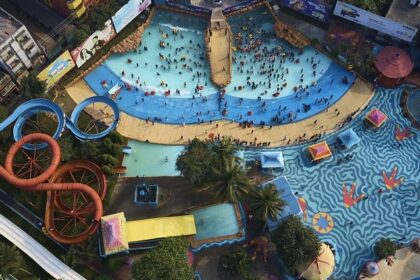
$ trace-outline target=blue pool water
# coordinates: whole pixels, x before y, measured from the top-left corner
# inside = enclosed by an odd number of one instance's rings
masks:
[[[203,240],[237,234],[239,231],[239,227],[237,218],[235,212],[235,207],[231,204],[226,203],[214,205],[196,210],[192,212],[194,216],[197,233],[195,236],[195,240]]]
[[[222,98],[220,92],[211,84],[208,63],[204,48],[203,33],[207,23],[203,19],[181,15],[164,11],[157,11],[150,25],[144,33],[143,42],[136,52],[112,55],[105,63],[97,68],[84,78],[97,95],[106,95],[107,89],[102,88],[101,81],[106,80],[108,84],[127,83],[139,89],[123,89],[116,101],[121,110],[135,117],[173,124],[189,124],[221,119],[240,121],[252,121],[257,124],[263,122],[268,125],[282,124],[301,120],[323,111],[341,98],[353,83],[354,76],[311,47],[307,47],[302,54],[282,40],[275,38],[273,31],[273,19],[263,8],[239,16],[233,16],[229,21],[235,34],[240,33],[248,38],[252,28],[253,39],[233,42],[238,49],[234,54],[235,60],[233,67],[232,83],[226,88],[226,95]],[[262,44],[248,52],[243,50],[256,42]],[[265,60],[252,60],[264,50]],[[204,86],[203,90],[196,94],[194,92],[197,85]],[[315,77],[312,73],[312,64],[317,64]],[[170,44],[162,48],[158,47],[160,41]],[[344,84],[341,80],[345,75],[350,83]],[[294,60],[283,57],[283,53],[287,53],[290,58],[294,55]],[[157,92],[153,97],[144,93],[153,91]],[[304,88],[295,92],[293,88],[299,85]],[[242,29],[245,24],[249,27],[246,33]],[[170,90],[170,96],[164,96],[164,92]],[[312,108],[305,112],[304,104]],[[279,92],[279,97],[273,97],[274,92]],[[238,89],[239,85],[245,86],[242,90]],[[177,30],[177,35],[173,35],[173,30]],[[303,73],[303,83],[299,82]],[[251,81],[257,85],[252,87]],[[294,63],[298,58],[300,63]],[[315,80],[317,84],[311,85]],[[122,70],[125,74],[122,78]]]
[[[132,153],[124,156],[123,164],[121,165],[128,167],[125,176],[129,177],[142,176],[150,177],[169,176],[178,176],[181,174],[176,169],[175,164],[178,156],[184,148],[183,146],[165,146],[154,144],[145,143],[137,141],[129,140],[127,146],[132,147]]]
[[[171,89],[173,97],[191,97],[197,84],[203,85],[208,84],[204,87],[203,94],[213,94],[218,90],[211,83],[204,41],[204,31],[207,26],[207,22],[204,18],[187,16],[162,10],[158,10],[155,14],[149,26],[144,33],[142,37],[142,43],[139,47],[137,53],[133,52],[112,55],[105,63],[113,72],[119,75],[125,70],[125,79],[135,85],[139,85],[144,91],[150,91],[154,90],[157,94],[162,96],[164,91]],[[201,77],[193,77],[198,71],[203,73]],[[174,94],[176,89],[180,89],[181,95]],[[159,45],[160,42],[167,44],[164,48]],[[182,65],[189,65],[194,69],[188,69]],[[178,30],[177,36],[172,32],[174,29]],[[161,85],[162,80],[168,85],[166,86]],[[128,58],[132,60],[131,64],[127,63]],[[184,88],[184,82],[188,83]],[[184,57],[186,61],[182,61]]]

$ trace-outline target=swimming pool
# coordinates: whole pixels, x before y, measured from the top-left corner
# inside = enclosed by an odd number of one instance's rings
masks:
[[[129,177],[142,176],[148,177],[171,176],[178,176],[181,174],[176,169],[176,160],[179,154],[183,151],[184,147],[182,146],[165,146],[154,144],[139,142],[140,141],[128,140],[128,146],[132,148],[131,154],[125,156],[122,165],[128,167],[125,176]]]
[[[192,211],[195,221],[197,233],[191,241],[192,251],[197,252],[203,249],[213,247],[218,247],[242,241],[245,239],[245,224],[243,224],[244,219],[244,213],[240,204],[223,203],[205,207],[203,208]]]
[[[142,36],[142,42],[136,52],[132,52],[120,54],[115,54],[106,60],[105,64],[114,72],[119,75],[125,72],[124,78],[134,85],[138,85],[144,91],[155,91],[157,95],[162,95],[168,88],[173,93],[172,97],[191,97],[197,84],[204,85],[204,89],[200,92],[203,94],[214,94],[218,89],[211,83],[204,41],[204,31],[207,26],[207,21],[199,17],[186,16],[176,13],[169,12],[164,10],[158,10],[155,14],[150,24]],[[176,89],[180,91],[179,95],[174,94]],[[160,46],[160,42],[164,42],[165,46]],[[162,80],[166,85],[161,85]],[[202,73],[198,77],[197,72]],[[129,58],[132,62],[128,63]]]
[[[150,25],[144,32],[143,43],[136,52],[112,55],[101,65],[86,76],[85,80],[94,92],[100,95],[106,95],[108,89],[102,87],[102,81],[106,80],[108,84],[131,84],[131,88],[123,88],[116,101],[121,110],[135,117],[171,124],[190,124],[222,119],[233,120],[238,122],[251,121],[257,124],[275,125],[298,121],[319,113],[339,100],[351,86],[355,78],[351,73],[311,47],[306,47],[302,53],[287,43],[275,37],[273,30],[273,19],[264,7],[228,19],[236,36],[240,33],[248,38],[251,33],[256,37],[238,42],[237,38],[234,43],[237,49],[234,56],[232,83],[225,89],[226,93],[223,97],[219,91],[210,81],[210,73],[204,48],[203,33],[207,23],[203,19],[164,11],[157,11]],[[253,44],[258,41],[259,47],[245,52],[246,46]],[[198,92],[194,92],[197,86],[204,87]],[[165,44],[164,48],[159,47],[161,41]],[[343,77],[347,78],[347,83],[342,82]],[[245,25],[248,31],[242,31]]]

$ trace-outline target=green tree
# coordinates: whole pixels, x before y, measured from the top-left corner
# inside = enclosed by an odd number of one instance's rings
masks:
[[[232,160],[233,158],[238,164],[240,160],[240,159],[236,157],[235,153],[239,150],[238,149],[229,138],[225,137],[223,137],[220,141],[216,142],[212,147],[213,150],[217,156],[217,158],[218,164],[220,169],[223,168],[223,164]]]
[[[84,265],[87,260],[98,260],[97,247],[97,243],[94,237],[90,239],[82,245],[76,244],[70,245],[69,249],[65,254],[61,256],[62,261],[71,267],[75,268],[80,265]]]
[[[275,185],[273,184],[269,184],[261,188],[259,188],[254,191],[250,193],[249,204],[251,211],[254,215],[257,220],[265,222],[269,218],[276,218],[277,216],[283,209],[287,204],[285,201],[280,198],[280,194]]]
[[[111,165],[102,165],[101,168],[104,173],[107,177],[113,177],[111,176],[115,175],[114,172],[114,167]]]
[[[214,194],[216,198],[222,201],[239,202],[248,192],[250,188],[250,182],[245,172],[241,168],[235,161],[236,160],[232,159],[224,164],[224,168],[220,170],[216,168],[212,168],[212,172],[210,178],[206,183],[202,185],[202,189],[210,192]]]
[[[119,162],[118,159],[117,159],[111,155],[107,154],[103,154],[99,156],[100,163],[101,162],[106,165],[110,165],[114,167],[116,167],[117,166]]]
[[[81,142],[80,145],[77,145],[78,149],[79,147],[77,155],[79,159],[86,159],[95,160],[97,155],[98,155],[98,145],[96,142],[92,141],[88,141],[84,142]]]
[[[222,266],[228,270],[231,274],[236,275],[243,276],[241,277],[246,278],[248,277],[250,273],[250,269],[252,261],[245,250],[240,247],[236,247],[233,251],[229,251],[221,257],[220,261]]]
[[[71,40],[71,44],[73,47],[77,47],[78,46],[82,43],[89,37],[89,33],[83,28],[77,28],[77,29],[73,31],[73,36]]]
[[[298,265],[304,264],[313,261],[318,255],[320,250],[321,244],[317,236],[311,228],[305,226],[299,218],[295,216],[291,216],[277,228],[273,235],[273,240],[277,247],[277,251],[289,273],[294,274]]]
[[[46,82],[44,81],[40,81],[37,76],[35,72],[31,72],[28,76],[22,79],[21,84],[21,92],[26,99],[31,99],[45,97],[46,87]]]
[[[397,245],[391,240],[387,238],[382,238],[377,241],[374,247],[374,251],[375,255],[380,259],[383,259],[389,256],[394,256],[397,250]]]
[[[206,177],[210,174],[212,166],[214,165],[216,156],[214,152],[210,149],[207,143],[198,139],[193,139],[191,143],[177,159],[176,163],[176,167],[186,179],[196,186],[200,185],[204,182]]]
[[[6,243],[0,242],[0,276],[6,277],[10,274],[13,275],[17,275],[21,268],[24,264],[24,261],[23,257],[18,249],[14,246],[10,246]]]
[[[64,162],[68,161],[73,158],[73,153],[75,153],[75,150],[73,146],[74,141],[72,136],[69,134],[64,134],[58,141],[58,143],[60,147],[61,151],[61,160]]]
[[[11,143],[12,139],[12,128],[13,127],[9,126],[0,132],[0,143],[4,144],[8,144]],[[1,105],[0,106],[0,122],[1,122],[6,119],[9,114],[8,115],[8,110],[5,106]],[[3,162],[3,159],[6,153],[6,149],[1,149],[0,152],[0,157],[1,161],[0,162]]]
[[[188,242],[184,237],[177,237],[173,238],[168,238],[161,241],[158,247],[151,251],[144,253],[138,261],[134,262],[132,269],[132,275],[133,279],[140,280],[191,280],[195,279],[193,270],[188,266],[186,252],[187,252]]]

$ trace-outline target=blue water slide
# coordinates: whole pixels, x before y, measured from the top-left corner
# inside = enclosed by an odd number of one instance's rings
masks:
[[[93,96],[83,101],[76,106],[73,111],[70,118],[67,118],[67,128],[80,140],[95,140],[103,138],[113,130],[115,129],[118,124],[120,116],[119,110],[115,102],[107,97],[99,96]],[[91,134],[83,132],[77,127],[78,122],[80,115],[86,107],[94,103],[104,103],[112,109],[114,118],[112,124],[106,129],[102,131],[95,134]]]
[[[100,96],[94,96],[83,101],[75,107],[70,118],[67,117],[59,105],[47,99],[34,99],[26,102],[17,107],[4,121],[0,123],[0,131],[1,131],[14,122],[13,133],[14,140],[16,141],[22,138],[22,130],[25,124],[31,116],[40,112],[45,112],[54,114],[57,121],[57,127],[52,137],[57,140],[59,138],[66,127],[80,140],[96,140],[102,138],[115,129],[118,123],[120,115],[119,109],[114,101],[106,97]],[[114,118],[111,124],[108,128],[100,132],[93,134],[89,134],[81,131],[77,125],[80,114],[86,107],[94,103],[104,103],[112,109]],[[42,149],[47,147],[47,143],[28,144],[24,144],[24,148],[28,150]]]

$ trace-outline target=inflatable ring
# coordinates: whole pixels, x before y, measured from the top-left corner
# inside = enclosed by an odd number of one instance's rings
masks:
[[[253,34],[251,33],[249,33],[248,37],[250,38],[248,39],[253,39]]]
[[[321,234],[325,234],[331,232],[334,226],[334,222],[332,218],[328,213],[324,212],[319,212],[314,215],[312,222],[312,225],[315,230],[319,233]]]
[[[246,26],[242,26],[242,30],[244,31],[248,30],[248,27]]]

